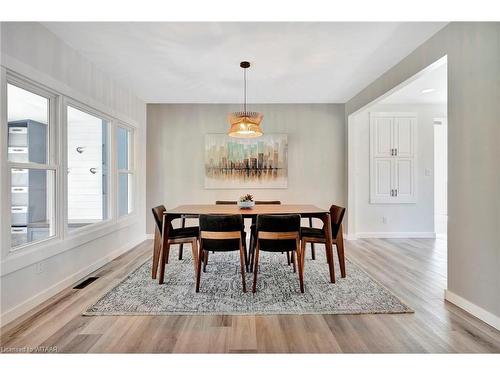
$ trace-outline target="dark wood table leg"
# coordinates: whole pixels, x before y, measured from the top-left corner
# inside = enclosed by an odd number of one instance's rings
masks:
[[[335,283],[334,259],[333,253],[332,238],[331,222],[330,217],[330,213],[324,215],[322,219],[324,224],[325,240],[326,238],[325,248],[328,262],[329,266],[330,276],[330,282]]]

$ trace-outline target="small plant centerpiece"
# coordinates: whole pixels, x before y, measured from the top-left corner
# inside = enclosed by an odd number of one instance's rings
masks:
[[[239,198],[238,205],[238,206],[243,209],[251,209],[255,204],[253,197],[251,194],[247,194]]]

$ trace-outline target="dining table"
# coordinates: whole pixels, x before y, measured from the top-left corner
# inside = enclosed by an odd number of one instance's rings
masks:
[[[237,205],[233,204],[229,205],[203,204],[187,204],[168,209],[164,212],[163,223],[163,236],[162,240],[165,245],[168,241],[168,229],[172,220],[180,218],[197,218],[203,214],[217,215],[218,214],[238,214],[245,218],[255,218],[259,215],[282,214],[298,214],[303,218],[317,218],[323,222],[323,228],[326,240],[325,248],[329,268],[330,282],[335,284],[334,259],[333,252],[331,223],[329,210],[323,209],[311,204],[271,204],[255,205],[250,208],[241,208]]]

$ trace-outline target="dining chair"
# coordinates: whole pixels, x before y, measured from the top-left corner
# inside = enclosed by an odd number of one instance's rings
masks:
[[[251,273],[253,269],[254,258],[255,246],[255,234],[256,222],[256,218],[252,218],[252,222],[250,230],[250,234],[249,255],[249,267],[246,268],[248,272],[248,268],[249,268]],[[281,205],[281,201],[277,200],[272,200],[268,201],[255,201],[256,206],[257,205]],[[286,251],[287,260],[289,266],[292,262],[291,263],[290,253]]]
[[[170,221],[168,224],[168,228],[166,228],[167,222],[163,219],[166,212],[164,205],[160,205],[152,209],[155,222],[155,237],[153,249],[152,279],[157,279],[158,265],[160,265],[159,283],[163,285],[165,269],[165,264],[168,263],[170,246],[174,244],[181,244],[190,243],[191,245],[195,272],[198,256],[198,245],[199,227],[187,227],[174,229]],[[168,241],[165,243],[164,239],[165,229],[168,229]]]
[[[342,226],[342,221],[344,217],[346,209],[343,207],[332,205],[330,208],[330,216],[332,232],[332,245],[336,245],[340,266],[342,279],[346,277],[343,233]],[[317,243],[325,244],[326,241],[324,233],[324,229],[308,227],[301,227],[301,244],[302,250],[305,254],[305,248],[307,243],[311,243],[311,245]],[[333,258],[331,260],[333,263]]]
[[[240,251],[240,269],[242,280],[243,292],[246,292],[245,259],[243,240],[245,233],[243,229],[243,219],[241,215],[208,215],[204,214],[199,216],[200,230],[200,248],[197,265],[196,280],[196,292],[199,292],[201,280],[201,267],[202,259],[205,259],[205,265],[209,252],[219,252]]]
[[[248,254],[246,241],[246,237],[244,237],[243,243],[245,259],[245,266],[248,273],[248,267],[249,259]],[[215,202],[216,205],[237,205],[237,201],[217,200]],[[203,271],[205,272],[206,271],[206,267],[208,263],[208,253],[207,253],[205,258],[204,259]],[[243,234],[244,232],[244,225],[243,227]]]
[[[297,214],[289,215],[258,215],[256,221],[255,258],[253,284],[252,292],[255,293],[257,284],[257,276],[259,268],[259,257],[260,251],[275,252],[291,252],[298,255],[291,258],[295,264],[297,260],[298,266],[299,281],[301,293],[304,293],[303,266],[303,256],[301,252],[300,239],[300,228],[301,217]]]

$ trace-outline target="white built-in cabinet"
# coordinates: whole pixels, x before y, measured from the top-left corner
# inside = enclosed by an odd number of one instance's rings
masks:
[[[416,113],[387,113],[375,112],[370,114],[370,203],[416,203],[416,165],[417,143],[416,134],[417,118]]]

